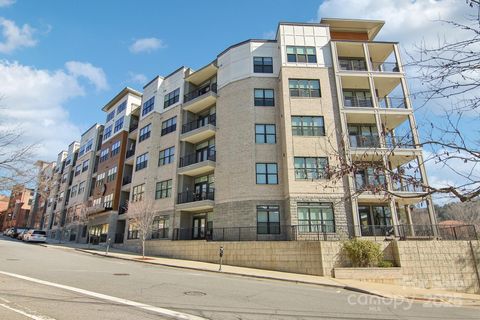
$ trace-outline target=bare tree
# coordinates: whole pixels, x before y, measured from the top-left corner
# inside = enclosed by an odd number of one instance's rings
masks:
[[[135,226],[139,233],[139,237],[142,243],[142,257],[145,258],[145,242],[150,236],[152,230],[153,224],[156,214],[154,208],[152,199],[144,199],[134,202],[129,202],[127,206],[127,212],[126,212],[129,223]]]

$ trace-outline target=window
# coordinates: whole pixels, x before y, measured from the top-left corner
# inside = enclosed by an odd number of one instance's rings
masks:
[[[300,232],[312,232],[335,233],[335,222],[333,208],[331,203],[297,203],[298,220],[299,228],[298,226]]]
[[[78,185],[78,195],[82,194],[85,190],[85,188],[86,182],[84,181],[82,182]]]
[[[116,155],[120,152],[120,147],[121,143],[120,141],[116,141],[116,142],[112,144],[111,151],[111,155],[112,157]]]
[[[117,112],[116,110],[117,115],[122,112],[126,109],[127,102],[126,101],[122,102],[117,108]]]
[[[100,206],[102,203],[102,198],[96,198],[98,199],[94,199],[92,204],[94,205],[92,206]]]
[[[79,150],[78,157],[81,157],[85,152],[85,147],[84,145],[80,147]]]
[[[171,147],[160,151],[159,154],[159,159],[158,166],[160,166],[172,163],[174,159],[175,147]]]
[[[152,97],[143,104],[142,112],[142,116],[144,116],[153,110],[155,97]]]
[[[105,172],[102,173],[97,175],[96,185],[98,189],[99,188],[104,184],[104,181],[106,174]]]
[[[105,149],[103,149],[100,153],[99,162],[102,162],[108,159],[109,152],[109,148]]]
[[[140,129],[139,134],[139,142],[143,142],[141,141],[148,139],[150,137],[151,129],[151,124],[149,124]]]
[[[75,169],[75,176],[77,176],[81,173],[82,167],[82,165],[80,164],[76,166]]]
[[[321,96],[319,80],[299,79],[289,79],[289,89],[291,97],[319,97]]]
[[[113,206],[113,193],[104,197],[104,207],[107,208],[112,208]]]
[[[107,183],[115,180],[115,179],[117,175],[117,166],[116,166],[112,168],[107,172]]]
[[[315,49],[315,47],[292,46],[287,46],[287,61],[290,62],[316,63],[317,61]]]
[[[124,119],[123,117],[119,119],[115,122],[114,130],[114,134],[115,133],[119,131],[123,128]]]
[[[274,124],[256,124],[255,127],[255,142],[258,144],[275,144],[276,142],[276,128]]]
[[[90,141],[89,139],[85,145],[85,153],[90,151],[92,149],[93,145],[93,139],[90,139]]]
[[[111,125],[107,127],[106,127],[104,131],[103,137],[103,141],[106,141],[111,135],[112,129],[112,125]]]
[[[77,185],[73,186],[72,186],[71,190],[70,197],[73,198],[77,195],[77,187],[78,189]]]
[[[294,157],[295,179],[298,180],[303,180],[324,179],[328,178],[327,168],[328,166],[328,159],[323,157]]]
[[[257,206],[257,234],[280,234],[280,221],[279,206],[267,205]]]
[[[292,116],[292,134],[295,136],[325,136],[324,118],[321,116]]]
[[[253,58],[254,66],[254,73],[273,73],[273,61],[272,57],[255,57]]]
[[[171,197],[172,187],[172,181],[171,179],[169,180],[158,182],[156,184],[155,199],[167,198]]]
[[[162,122],[162,129],[161,134],[162,136],[175,131],[176,129],[176,116],[174,117]]]
[[[180,92],[180,88],[178,88],[173,91],[169,93],[164,96],[164,108],[166,108],[178,102],[179,100]]]
[[[278,171],[277,164],[275,163],[257,163],[256,166],[256,183],[259,184],[278,184]]]
[[[139,239],[139,231],[135,223],[129,221],[128,230],[127,239]]]
[[[89,166],[89,160],[85,160],[82,165],[82,172],[84,172],[88,170]]]
[[[106,122],[112,121],[111,120],[114,118],[115,114],[115,110],[111,112],[107,115]]]
[[[132,202],[142,201],[143,197],[145,190],[145,184],[143,184],[133,187],[132,192]]]
[[[148,163],[148,153],[145,153],[137,157],[136,161],[136,165],[135,170],[138,171],[143,169],[147,167]]]
[[[152,239],[157,239],[166,238],[168,237],[169,223],[169,217],[167,216],[159,216],[154,218],[152,229]]]
[[[274,90],[272,89],[254,89],[254,105],[257,106],[274,106]]]

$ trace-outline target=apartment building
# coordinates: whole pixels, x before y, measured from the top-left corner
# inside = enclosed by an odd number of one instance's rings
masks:
[[[92,193],[94,186],[92,182],[92,177],[95,172],[99,157],[96,153],[100,150],[104,126],[98,124],[94,124],[82,134],[81,139],[79,144],[78,155],[73,168],[73,176],[70,189],[67,209],[67,215],[65,223],[69,239],[72,241],[80,240],[86,237],[87,233],[86,222],[86,213],[88,200]]]
[[[52,180],[56,164],[55,162],[50,162],[38,160],[35,164],[38,170],[38,174],[37,177],[33,203],[32,205],[31,212],[27,225],[28,227],[37,229],[42,228],[44,221],[45,216],[48,205],[48,201],[52,186]]]
[[[7,210],[6,208],[3,224],[3,228],[6,229],[12,227],[27,227],[29,217],[34,198],[34,190],[26,187],[23,185],[15,185],[12,189],[10,195]]]
[[[125,227],[125,220],[124,216],[126,204],[129,198],[129,188],[122,189],[122,185],[128,185],[132,170],[131,165],[126,165],[125,160],[127,155],[133,155],[135,146],[130,144],[129,137],[130,131],[135,131],[135,126],[138,121],[134,111],[140,107],[142,94],[130,88],[125,88],[101,109],[107,114],[100,148],[98,152],[98,167],[92,179],[92,190],[88,206],[88,225],[90,236],[93,242],[98,243],[109,241],[114,242],[123,242]]]
[[[396,173],[412,171],[411,175],[427,184],[427,179],[406,80],[397,43],[374,40],[385,22],[381,21],[341,19],[323,19],[320,23],[279,23],[275,39],[263,40],[250,39],[228,47],[210,62],[197,70],[182,66],[168,75],[156,77],[144,86],[143,94],[127,87],[101,109],[107,114],[101,146],[98,152],[98,169],[92,175],[92,191],[89,200],[89,233],[101,243],[109,239],[118,243],[134,244],[139,235],[135,225],[129,223],[124,214],[127,201],[149,200],[156,215],[152,239],[213,239],[288,240],[319,233],[330,239],[383,234],[400,224],[415,224],[412,207],[421,206],[428,210],[432,225],[435,221],[432,201],[418,184],[395,178]],[[335,176],[335,170],[351,166],[350,174]]]

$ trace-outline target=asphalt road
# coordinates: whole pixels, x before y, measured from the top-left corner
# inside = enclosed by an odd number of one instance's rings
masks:
[[[480,319],[480,308],[449,307],[425,303],[386,300],[371,296],[333,288],[212,273],[165,267],[100,257],[67,249],[49,248],[0,238],[0,320],[30,319],[47,320],[57,319],[158,319],[169,318],[169,312],[178,312],[186,319],[191,319],[190,315],[211,319],[426,319]]]

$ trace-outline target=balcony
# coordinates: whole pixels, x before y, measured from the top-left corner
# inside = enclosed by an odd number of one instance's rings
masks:
[[[199,119],[188,123],[183,125],[180,137],[180,140],[194,144],[198,143],[198,142],[206,140],[215,135],[216,115],[217,114],[213,114],[202,120]]]
[[[363,72],[367,71],[367,67],[366,62],[363,58],[351,58],[339,57],[338,60],[339,65],[339,69],[342,71],[359,71]]]
[[[213,171],[215,167],[216,155],[215,146],[209,148],[204,152],[198,152],[187,155],[180,158],[180,161],[178,173],[189,176],[195,176],[205,174]]]
[[[210,189],[210,190],[198,193],[191,191],[185,191],[178,194],[177,203],[178,204],[177,208],[183,211],[188,211],[193,212],[198,211],[209,210],[213,209],[214,203],[214,196],[215,192],[214,189]]]
[[[344,107],[348,107],[365,108],[373,108],[373,104],[372,99],[367,97],[367,98],[347,97],[345,97],[344,100]]]
[[[378,98],[378,106],[383,109],[406,109],[406,99],[404,98],[391,97],[385,96],[387,97],[382,97]]]
[[[349,136],[350,146],[352,148],[380,148],[380,140],[378,136],[360,135],[351,135]]]
[[[121,190],[124,191],[129,191],[130,189],[130,185],[132,181],[132,177],[130,176],[124,176],[122,180],[122,185]]]
[[[217,83],[210,83],[194,90],[184,95],[184,104],[183,106],[184,110],[189,111],[193,113],[198,113],[202,111],[215,104],[217,95]]]
[[[388,135],[385,137],[386,141],[386,145],[388,149],[415,149],[416,147],[411,136],[394,136]]]
[[[382,61],[384,62],[372,62],[372,70],[378,72],[398,73],[400,72],[399,65],[398,67],[398,63],[394,62],[388,62]]]

